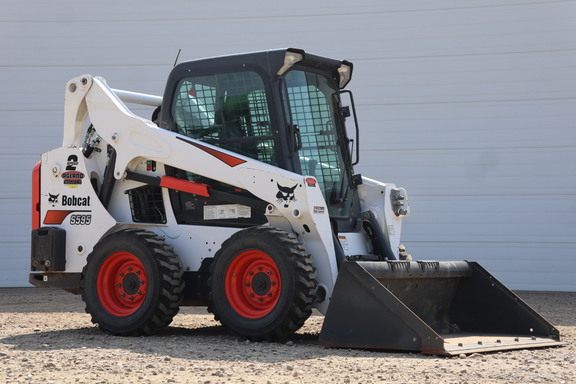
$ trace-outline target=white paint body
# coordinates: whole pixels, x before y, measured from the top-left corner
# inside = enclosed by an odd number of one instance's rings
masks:
[[[40,222],[44,225],[60,227],[66,230],[66,272],[74,273],[81,272],[91,251],[103,236],[126,227],[142,227],[163,236],[168,244],[173,245],[186,271],[197,271],[205,258],[213,257],[223,242],[240,228],[188,225],[178,224],[172,212],[167,188],[161,189],[166,209],[166,224],[146,224],[133,222],[127,191],[145,184],[126,179],[126,171],[162,177],[165,164],[238,187],[269,203],[266,214],[270,225],[294,233],[312,257],[317,273],[318,285],[326,290],[326,299],[316,305],[325,314],[337,276],[337,264],[327,206],[319,187],[306,184],[305,177],[159,128],[153,123],[132,113],[102,78],[83,75],[69,81],[66,87],[64,131],[62,146],[42,155],[41,177]],[[359,188],[362,210],[372,210],[379,223],[388,232],[392,249],[397,253],[400,240],[401,218],[393,213],[389,194],[395,186],[365,179]],[[117,157],[114,170],[116,181],[108,209],[103,206],[90,182],[94,177],[101,184],[107,160],[106,144],[115,147]],[[371,251],[370,243],[365,233],[340,233],[340,240],[347,255],[367,254]],[[88,117],[101,139],[98,150],[88,158],[84,157],[81,148]],[[297,185],[294,194],[295,199],[288,204],[277,202],[277,185]],[[124,91],[115,91],[127,100],[155,104],[162,99],[148,95],[137,95]],[[67,168],[84,175],[80,184],[65,184]],[[194,143],[238,160],[232,165],[197,147]],[[157,161],[155,172],[146,171],[146,160]],[[48,218],[55,214],[63,219],[56,224]],[[91,215],[81,225],[77,215]],[[71,158],[78,162],[69,163]]]

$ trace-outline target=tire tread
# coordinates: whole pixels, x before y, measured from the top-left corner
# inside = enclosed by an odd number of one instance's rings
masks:
[[[111,334],[123,336],[139,336],[156,334],[162,331],[171,323],[174,316],[178,313],[184,290],[183,273],[178,256],[173,251],[173,247],[165,243],[164,239],[153,232],[139,229],[126,229],[109,235],[100,241],[88,257],[87,262],[83,270],[83,276],[86,276],[88,269],[100,247],[110,241],[114,241],[124,237],[129,238],[133,241],[142,243],[155,257],[159,276],[160,291],[158,302],[154,304],[154,309],[145,321],[135,329],[126,330],[122,329],[116,329],[109,324],[102,324],[97,308],[91,308],[86,293],[84,277],[81,282],[83,300],[86,304],[85,311],[91,315],[92,322],[99,325],[101,329]]]
[[[242,242],[249,235],[255,235],[261,237],[268,237],[282,246],[294,271],[295,292],[292,300],[289,304],[288,314],[272,330],[256,335],[239,335],[253,341],[260,341],[265,340],[269,341],[285,339],[298,330],[310,316],[315,302],[317,288],[316,271],[312,264],[312,257],[305,250],[294,234],[285,231],[274,227],[259,226],[249,228],[235,233],[223,243],[221,249],[215,254],[215,261],[211,266],[211,274],[214,275],[214,268],[218,265],[217,261],[222,251],[235,243]],[[219,321],[233,330],[235,324],[229,324],[219,312],[216,305],[212,304],[207,309],[213,313],[215,320]],[[212,276],[209,281],[209,285],[212,286]]]

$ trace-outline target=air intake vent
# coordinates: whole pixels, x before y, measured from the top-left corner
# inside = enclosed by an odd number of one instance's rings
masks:
[[[132,189],[126,192],[129,196],[132,218],[134,222],[153,223],[166,224],[166,215],[165,208],[162,196],[162,188],[157,186],[148,185]]]

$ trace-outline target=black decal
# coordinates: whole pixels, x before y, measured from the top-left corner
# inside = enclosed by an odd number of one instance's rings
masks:
[[[86,197],[82,197],[70,196],[71,197],[64,195],[62,197],[62,206],[90,206],[90,196]]]
[[[78,164],[78,157],[75,155],[70,155],[67,160],[67,164],[66,169],[68,171],[75,171]]]
[[[284,202],[284,208],[288,208],[290,202],[296,201],[294,194],[294,191],[297,186],[297,185],[292,186],[294,187],[289,187],[281,186],[281,185],[277,183],[278,190],[279,190],[277,194],[276,193],[277,202],[280,203]]]
[[[82,179],[84,178],[84,174],[82,172],[76,171],[69,171],[71,172],[66,172],[62,173],[62,178],[67,179]]]
[[[70,216],[70,225],[90,225],[91,223],[91,214],[74,214]]]
[[[48,198],[49,203],[51,203],[53,207],[58,203],[58,198],[60,194],[54,195],[49,193],[49,200]]]
[[[64,180],[64,185],[66,185],[70,187],[75,187],[78,185],[82,184],[82,180],[85,176],[84,173],[78,171],[72,170],[68,170],[65,172],[61,174],[63,175],[61,175]],[[71,167],[76,168],[75,166],[68,165],[67,168]],[[68,164],[72,162],[68,161]]]

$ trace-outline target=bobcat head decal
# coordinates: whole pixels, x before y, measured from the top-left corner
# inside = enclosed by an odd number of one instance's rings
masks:
[[[278,191],[276,195],[277,201],[279,203],[284,203],[284,208],[288,208],[290,202],[296,201],[294,194],[295,189],[297,185],[292,186],[294,187],[289,187],[281,186],[281,185],[277,183]]]
[[[49,193],[49,198],[48,200],[52,205],[53,206],[58,203],[58,200],[59,194],[55,195]]]

